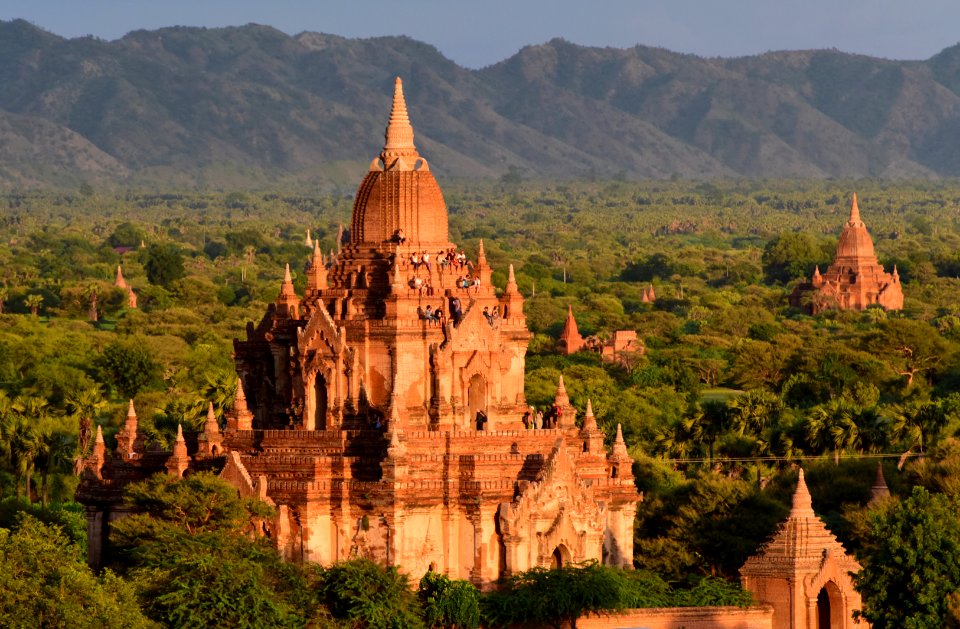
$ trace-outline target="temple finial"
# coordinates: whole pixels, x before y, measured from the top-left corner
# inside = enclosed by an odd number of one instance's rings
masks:
[[[178,430],[176,440],[177,443],[181,443],[185,442],[182,430],[182,424],[178,424]]]
[[[396,156],[416,154],[416,148],[414,144],[414,131],[409,119],[403,91],[402,80],[398,76],[395,80],[393,100],[389,121],[385,133],[385,143],[383,153],[384,158]]]
[[[284,284],[292,284],[292,279],[289,262],[285,266],[285,272],[283,280]]]
[[[247,406],[245,394],[242,384],[242,380],[238,378],[232,407],[234,411],[247,410]]]
[[[137,417],[133,399],[130,399],[129,402],[127,415],[128,421],[131,417],[135,421]]]
[[[102,432],[102,427],[98,423],[97,428],[97,432],[95,440],[95,443],[104,443],[104,438]]]
[[[806,484],[803,470],[801,467],[799,471],[797,486],[792,501],[792,508],[790,514],[792,516],[813,515],[812,503],[812,499]]]
[[[585,411],[583,423],[583,428],[589,430],[597,428],[596,420],[594,414],[592,406],[592,402],[590,398],[588,398]]]
[[[478,251],[478,265],[486,265],[486,260],[484,246],[482,238],[479,242]]]
[[[854,191],[852,198],[851,209],[850,214],[849,223],[853,224],[857,224],[862,222],[860,216],[857,199],[856,193]]]

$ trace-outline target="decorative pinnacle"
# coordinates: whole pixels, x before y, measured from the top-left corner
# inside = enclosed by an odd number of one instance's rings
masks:
[[[410,122],[406,106],[401,79],[397,77],[395,81],[393,101],[389,120],[385,133],[385,143],[382,155],[388,157],[403,155],[415,155],[414,134],[413,128]]]
[[[854,192],[852,197],[852,201],[849,222],[851,224],[862,224],[859,211],[856,193]]]
[[[584,417],[583,426],[584,429],[589,430],[596,429],[597,425],[592,407],[592,401],[588,398]]]
[[[287,298],[291,297],[296,298],[296,294],[293,285],[289,262],[285,266],[285,270],[284,277],[279,296],[281,298],[287,297]]]
[[[182,424],[178,424],[178,431],[176,439],[177,444],[184,443],[185,441],[183,435],[182,428]]]
[[[95,440],[95,443],[102,444],[104,443],[104,438],[102,432],[102,427],[98,423],[97,428],[97,432]]]
[[[622,432],[622,427],[620,423],[618,423],[617,428],[615,439],[615,444],[621,444],[625,445],[625,443]]]
[[[217,416],[212,402],[209,402],[207,417],[203,432],[211,433],[215,433],[219,432],[219,426],[217,420]]]
[[[132,418],[135,421],[137,418],[133,399],[130,399],[128,408],[127,417],[129,421]]]
[[[486,260],[484,246],[482,238],[479,242],[478,253],[478,266],[486,266]]]
[[[247,410],[247,407],[245,395],[242,384],[242,380],[238,377],[233,404],[233,410],[238,411],[243,411]]]
[[[793,496],[792,503],[791,516],[800,516],[813,515],[812,503],[812,499],[806,484],[802,467],[799,471],[797,487]]]

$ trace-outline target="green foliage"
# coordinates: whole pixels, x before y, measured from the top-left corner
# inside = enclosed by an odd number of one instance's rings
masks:
[[[320,596],[333,618],[352,627],[366,627],[372,629],[415,629],[424,626],[420,616],[416,597],[410,588],[407,578],[394,566],[384,568],[365,558],[335,564],[323,572],[319,587]]]
[[[498,590],[487,595],[482,602],[484,619],[490,626],[497,627],[526,623],[535,624],[546,624],[559,629],[565,624],[575,629],[577,619],[585,613],[612,611],[624,608],[628,602],[627,583],[620,571],[592,562],[576,565],[567,565],[560,568],[550,569],[537,568],[511,576],[503,582]]]
[[[99,628],[103,627],[130,628],[152,627],[156,626],[141,614],[132,586],[108,571],[98,578],[87,566],[83,549],[66,536],[57,525],[43,523],[30,515],[22,514],[12,528],[0,528],[0,624],[11,628],[44,627]]]
[[[628,608],[674,607],[727,605],[734,606],[750,606],[753,602],[752,597],[738,586],[723,579],[711,577],[696,579],[692,587],[674,588],[656,573],[643,570],[621,570],[600,565],[594,561],[551,569],[536,568],[513,576],[500,583],[498,589],[485,595],[481,603],[485,624],[495,627],[524,624],[576,627],[577,620],[586,613],[606,613]]]
[[[167,243],[165,244],[151,244],[141,253],[141,263],[146,271],[147,279],[153,284],[168,288],[176,281],[184,277],[186,273],[184,268],[183,257],[179,247],[174,244]]]
[[[960,590],[960,523],[957,516],[957,503],[945,495],[932,494],[917,486],[909,498],[885,510],[878,511],[871,516],[869,537],[862,553],[864,567],[853,579],[863,601],[862,615],[877,629],[897,628],[920,629],[946,626],[950,610],[950,595]]]
[[[261,627],[301,626],[308,611],[303,592],[306,586],[304,577],[295,566],[285,563],[265,539],[250,539],[248,532],[273,511],[266,505],[254,500],[238,498],[235,488],[212,474],[199,473],[181,480],[160,474],[127,489],[127,504],[136,514],[113,523],[110,538],[120,557],[119,568],[133,583],[147,615],[158,622],[177,627],[212,626]]]
[[[154,382],[159,374],[159,366],[151,350],[143,337],[119,337],[104,348],[102,354],[94,360],[103,380],[115,387],[121,397],[131,399]]]
[[[829,256],[817,244],[808,232],[788,232],[780,235],[769,241],[763,250],[762,261],[764,274],[768,281],[784,283],[811,275],[814,265],[829,262]]]
[[[444,575],[429,570],[420,581],[418,589],[418,599],[423,610],[424,624],[428,627],[455,627],[461,629],[475,629],[480,624],[480,593],[471,582],[463,580],[452,580]]]
[[[139,247],[140,243],[146,238],[145,232],[137,226],[129,222],[123,222],[116,226],[113,231],[107,239],[107,243],[112,247],[127,247],[134,248]]]

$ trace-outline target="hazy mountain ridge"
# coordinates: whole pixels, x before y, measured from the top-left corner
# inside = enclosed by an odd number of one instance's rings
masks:
[[[529,176],[568,177],[625,175],[632,178],[746,176],[777,177],[941,177],[960,176],[960,46],[950,47],[926,61],[893,61],[824,50],[770,53],[733,59],[704,58],[641,46],[629,49],[587,48],[559,40],[525,48],[504,61],[478,71],[461,68],[428,45],[403,37],[352,39],[312,32],[291,36],[262,25],[215,29],[177,27],[133,32],[116,41],[63,39],[20,20],[0,23],[0,178],[7,185],[73,185],[78,181],[246,186],[293,180],[305,183],[352,183],[379,149],[394,74],[403,76],[419,148],[443,176],[496,177],[514,167]]]

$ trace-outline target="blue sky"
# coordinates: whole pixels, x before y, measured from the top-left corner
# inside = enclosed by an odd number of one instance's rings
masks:
[[[897,59],[924,59],[960,41],[960,1],[954,0],[522,0],[280,0],[0,0],[0,19],[24,18],[56,34],[70,37],[92,35],[113,40],[131,30],[175,25],[210,26],[238,25],[252,22],[267,24],[291,34],[306,30],[358,37],[404,34],[433,45],[461,65],[478,68],[508,57],[523,46],[561,37],[583,45],[626,47],[643,44],[706,56],[738,56],[787,49],[828,48]]]

